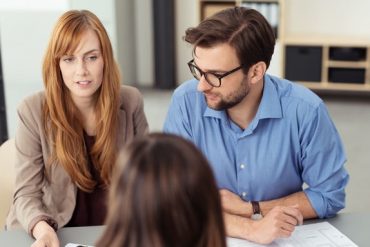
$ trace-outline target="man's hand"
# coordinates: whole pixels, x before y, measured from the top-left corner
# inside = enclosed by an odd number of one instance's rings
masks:
[[[300,211],[295,207],[278,206],[273,208],[273,209],[260,220],[254,221],[244,217],[224,212],[224,218],[226,226],[227,235],[232,237],[236,237],[245,239],[261,244],[268,244],[279,238],[289,237],[295,229],[295,226],[303,223],[303,217]]]
[[[269,211],[278,206],[292,207],[294,205],[301,213],[305,219],[316,218],[317,215],[306,195],[303,191],[300,191],[281,198],[276,199],[268,201],[259,201],[261,211],[263,215],[267,215]],[[240,196],[226,189],[222,189],[219,191],[223,210],[226,213],[247,217],[249,218],[253,213],[252,206],[250,202],[243,201]]]
[[[252,214],[252,210],[251,207],[248,202],[243,201],[238,195],[225,189],[221,189],[220,191],[220,195],[223,211],[227,213],[243,216],[248,217]]]
[[[253,241],[262,244],[268,244],[278,238],[285,238],[290,237],[295,228],[296,225],[301,225],[303,222],[303,217],[300,211],[295,207],[291,207],[277,206],[270,211],[265,217],[260,220],[251,222],[252,229],[251,236]]]
[[[55,231],[54,230],[51,226],[44,221],[41,221],[37,223],[33,229],[32,233],[36,240],[31,246],[32,247],[58,247],[60,246],[58,238]]]

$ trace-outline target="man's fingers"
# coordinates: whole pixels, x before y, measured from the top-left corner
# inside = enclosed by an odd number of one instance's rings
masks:
[[[291,232],[295,231],[294,230],[296,225],[292,224],[288,222],[282,222],[281,225],[281,229]]]
[[[303,216],[301,212],[300,212],[298,208],[292,207],[283,207],[283,212],[287,215],[295,218],[296,219],[296,223],[292,222],[290,223],[297,225],[302,225],[303,223]]]
[[[299,222],[296,217],[295,217],[285,213],[281,215],[281,219],[282,221],[287,223],[293,226],[299,225]]]
[[[291,236],[292,232],[293,231],[284,230],[286,229],[281,229],[279,233],[279,237],[282,238],[287,238]]]

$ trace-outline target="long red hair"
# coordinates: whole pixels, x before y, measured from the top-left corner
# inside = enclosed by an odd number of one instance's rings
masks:
[[[92,177],[88,165],[88,155],[92,157],[92,163],[99,172],[104,184],[109,184],[112,170],[116,159],[117,147],[117,137],[120,83],[120,76],[118,67],[113,57],[113,50],[107,32],[96,15],[86,10],[71,10],[62,15],[57,22],[48,45],[44,59],[42,72],[45,89],[45,100],[43,111],[44,130],[48,137],[52,147],[51,159],[46,163],[51,164],[60,163],[80,189],[87,191],[93,190],[97,183]],[[59,65],[59,61],[63,55],[70,54],[76,49],[83,35],[88,30],[95,31],[100,41],[101,48],[104,64],[102,86],[96,91],[96,138],[90,154],[87,153],[84,140],[83,127],[79,118],[80,114],[71,97],[69,91],[64,84]]]

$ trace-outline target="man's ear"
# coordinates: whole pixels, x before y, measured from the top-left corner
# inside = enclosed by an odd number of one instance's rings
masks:
[[[264,62],[260,61],[250,67],[249,74],[250,82],[251,84],[255,84],[262,80],[263,80],[263,78],[267,68],[266,64]]]

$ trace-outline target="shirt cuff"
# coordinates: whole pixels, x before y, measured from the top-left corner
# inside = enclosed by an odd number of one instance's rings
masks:
[[[56,221],[50,217],[49,216],[42,215],[35,217],[30,223],[28,229],[28,234],[32,236],[32,231],[36,224],[41,221],[44,221],[50,226],[55,230],[53,231],[57,231],[58,227],[58,225]]]
[[[311,189],[309,189],[304,190],[304,191],[310,202],[318,217],[321,218],[327,217],[326,212],[326,206],[325,202],[320,194],[310,190]]]

